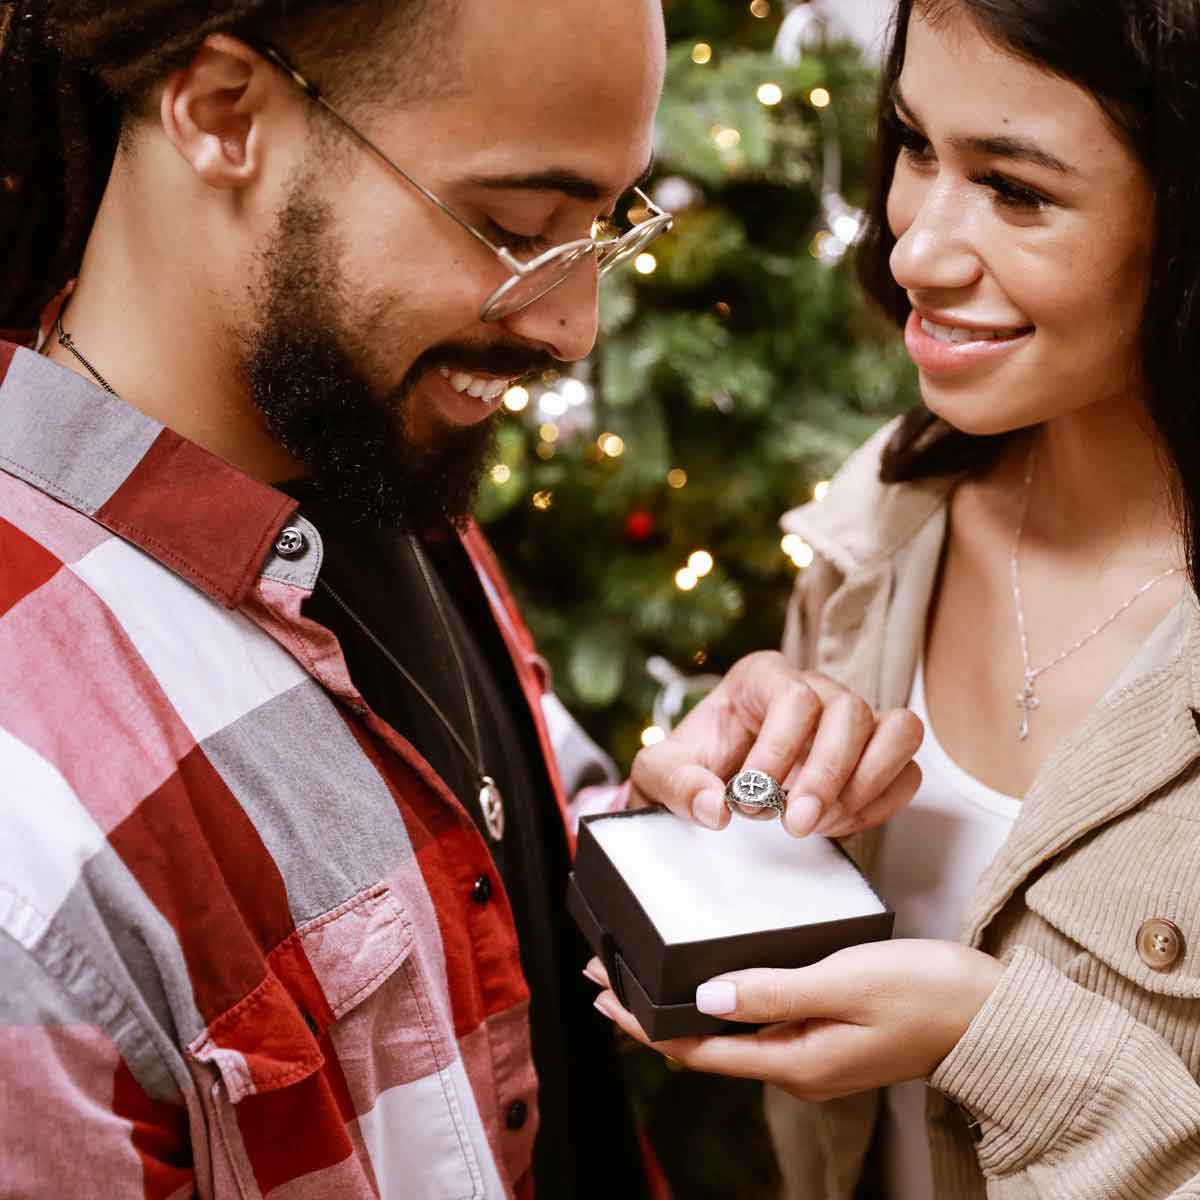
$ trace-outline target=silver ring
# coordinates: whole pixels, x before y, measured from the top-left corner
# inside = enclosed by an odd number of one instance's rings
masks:
[[[749,769],[740,772],[731,779],[727,785],[725,795],[727,807],[733,812],[754,820],[768,820],[783,816],[786,809],[787,794],[776,780],[765,772]]]

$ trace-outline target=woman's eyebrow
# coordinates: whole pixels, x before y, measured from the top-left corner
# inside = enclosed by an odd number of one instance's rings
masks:
[[[1068,176],[1078,176],[1077,169],[1030,140],[1009,135],[969,136],[960,135],[949,138],[950,144],[959,150],[1022,162]],[[905,99],[898,83],[891,90],[891,101],[906,120],[917,128],[921,128],[921,122]]]

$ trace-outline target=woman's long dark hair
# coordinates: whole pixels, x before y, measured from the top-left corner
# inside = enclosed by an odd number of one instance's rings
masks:
[[[409,35],[402,72],[413,66],[415,44],[427,50],[432,41],[426,9],[445,14],[452,6],[419,0],[151,0],[0,0],[0,329],[25,330],[35,326],[44,307],[76,272],[113,164],[124,122],[163,77],[189,61],[209,34],[223,31],[254,32],[298,54],[306,65],[328,60],[341,67],[325,90],[337,96],[340,80],[351,80],[345,90],[349,97],[376,85],[359,61],[374,54],[380,59],[378,32],[387,22],[405,20]],[[395,74],[395,68],[378,64],[372,75]]]
[[[866,290],[901,327],[910,313],[908,297],[892,277],[889,261],[895,242],[886,220],[886,204],[900,148],[896,123],[890,118],[891,94],[904,66],[908,28],[914,8],[940,15],[953,7],[966,14],[994,44],[1085,89],[1094,96],[1143,165],[1154,189],[1154,236],[1148,295],[1141,330],[1141,371],[1147,387],[1148,409],[1174,477],[1176,500],[1193,589],[1200,595],[1200,0],[898,0],[891,46],[883,71],[875,179],[867,231],[858,259],[860,278]],[[993,459],[1007,438],[973,436],[955,430],[922,406],[906,416],[884,456],[881,475],[887,483],[980,469]]]

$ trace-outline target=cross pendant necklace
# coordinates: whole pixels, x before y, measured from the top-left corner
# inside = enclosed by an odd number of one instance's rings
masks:
[[[1045,672],[1058,665],[1104,631],[1129,609],[1140,597],[1167,578],[1180,572],[1180,568],[1172,568],[1159,574],[1145,583],[1109,617],[1045,665],[1034,669],[1031,660],[1020,584],[1019,547],[1028,511],[1035,459],[1036,443],[1031,447],[1027,462],[1021,513],[1012,547],[1010,560],[1012,588],[1023,661],[1024,686],[1016,698],[1016,705],[1021,711],[1017,738],[1023,742],[1030,736],[1030,717],[1042,704],[1035,692],[1036,681]]]

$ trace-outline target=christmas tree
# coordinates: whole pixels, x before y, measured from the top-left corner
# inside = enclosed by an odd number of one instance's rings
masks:
[[[510,392],[499,460],[485,484],[480,515],[508,571],[565,703],[624,767],[690,697],[675,672],[712,676],[749,651],[778,645],[788,593],[809,552],[802,544],[781,545],[777,517],[805,501],[875,427],[914,400],[911,370],[899,341],[866,312],[844,252],[855,234],[869,156],[875,80],[851,44],[804,41],[798,62],[788,65],[772,52],[784,13],[779,1],[671,0],[666,9],[671,43],[651,196],[677,216],[673,231],[602,284],[602,337],[593,358],[573,374]],[[844,188],[831,178],[829,154],[841,160]]]
[[[677,216],[673,231],[602,285],[602,339],[583,368],[509,393],[498,462],[485,486],[481,514],[569,708],[626,769],[639,746],[662,735],[713,678],[747,652],[778,646],[794,576],[812,559],[808,546],[782,538],[776,521],[784,511],[821,495],[821,484],[882,421],[916,402],[915,378],[899,338],[868,311],[853,278],[851,245],[858,232],[870,155],[876,79],[852,44],[823,41],[807,7],[768,0],[668,0],[669,62],[651,197]],[[672,1072],[656,1054],[630,1053],[627,1070],[638,1108],[678,1198],[768,1197],[776,1182],[756,1084]]]

